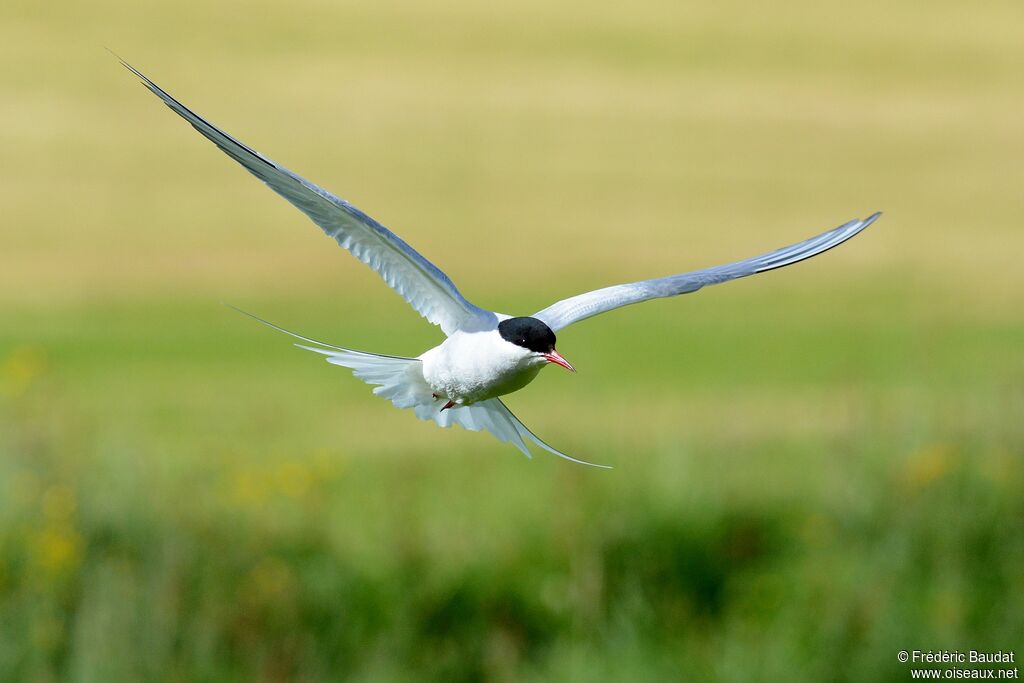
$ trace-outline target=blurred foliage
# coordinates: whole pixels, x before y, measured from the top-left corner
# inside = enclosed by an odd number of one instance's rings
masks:
[[[1018,649],[1024,628],[1024,276],[1020,160],[1023,156],[1020,2],[848,3],[519,3],[506,7],[452,0],[433,3],[31,3],[14,0],[0,8],[0,52],[12,67],[0,74],[0,396],[0,681],[505,680],[906,680],[899,649]],[[364,385],[217,304],[226,300],[312,336],[356,348],[414,356],[440,337],[362,267],[138,88],[101,46],[106,44],[228,131],[367,210],[440,264],[475,303],[522,315],[575,291],[747,257],[882,208],[884,219],[850,244],[797,268],[593,319],[560,333],[558,346],[582,372],[547,372],[509,405],[555,447],[617,468],[601,473],[538,454],[532,462],[484,435],[435,429],[375,399]]]
[[[328,367],[271,344],[258,377],[270,399],[254,400],[258,389],[240,378],[260,363],[259,353],[229,356],[255,329],[236,320],[212,341],[204,335],[173,348],[139,342],[104,389],[105,405],[95,397],[101,379],[79,382],[98,366],[90,351],[47,339],[52,356],[34,347],[14,348],[3,369],[9,393],[3,400],[0,512],[0,671],[18,680],[262,680],[405,679],[615,680],[692,677],[719,679],[876,680],[904,675],[893,654],[900,646],[1014,648],[1024,627],[1024,512],[1019,389],[993,386],[984,405],[958,404],[956,420],[942,420],[944,384],[907,387],[900,376],[864,374],[864,385],[826,399],[841,380],[816,381],[815,361],[841,342],[803,348],[786,382],[742,388],[715,399],[723,413],[707,431],[689,428],[656,444],[633,416],[614,427],[618,404],[591,397],[595,419],[575,415],[562,436],[580,429],[592,455],[619,465],[605,475],[543,458],[530,463],[475,434],[439,432],[428,446],[369,447],[392,416],[372,401],[358,417],[359,391],[344,416],[315,414],[338,389]],[[789,386],[799,404],[727,407],[747,393],[782,396]],[[98,311],[94,325],[71,336],[115,342],[122,333]],[[818,425],[769,430],[756,425],[767,416],[785,417],[802,413]],[[696,374],[698,387],[677,390],[698,400],[721,395],[713,377]],[[599,441],[604,431],[638,436],[644,450]],[[786,337],[766,341],[770,357],[785,357]],[[622,340],[611,334],[597,343],[609,355]],[[217,330],[215,309],[195,324]],[[198,413],[209,408],[225,423],[212,425]],[[616,396],[618,382],[609,373],[603,390]],[[730,430],[729,421],[743,419],[754,425]],[[162,324],[179,325],[173,306]],[[216,364],[224,374],[213,380],[204,376]],[[708,362],[726,364],[729,347]],[[145,398],[139,414],[124,407]],[[696,420],[678,406],[677,420]],[[182,395],[197,400],[177,411]],[[145,319],[141,310],[115,316]]]

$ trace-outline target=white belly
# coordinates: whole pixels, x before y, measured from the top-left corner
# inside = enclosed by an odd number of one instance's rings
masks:
[[[545,363],[539,360],[530,352],[505,341],[497,332],[493,331],[470,333],[456,332],[443,343],[421,355],[424,378],[437,396],[464,405],[485,400],[513,392],[524,387],[535,378]]]

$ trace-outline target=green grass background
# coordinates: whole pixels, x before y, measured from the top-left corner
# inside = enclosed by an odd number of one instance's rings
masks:
[[[468,2],[37,3],[13,0],[0,7],[0,421],[0,679],[33,681],[526,680],[908,680],[899,649],[1018,649],[1024,632],[1024,253],[1022,13],[1020,2],[702,3]],[[508,403],[537,434],[571,454],[615,466],[611,472],[581,468],[540,453],[531,461],[485,435],[434,428],[372,396],[365,385],[220,305],[228,301],[312,336],[356,348],[413,356],[442,338],[367,270],[162,107],[102,47],[111,47],[201,113],[271,157],[353,201],[440,264],[476,304],[521,315],[583,290],[747,257],[883,209],[884,219],[846,246],[792,269],[602,316],[563,331],[558,345],[580,374],[549,371]]]

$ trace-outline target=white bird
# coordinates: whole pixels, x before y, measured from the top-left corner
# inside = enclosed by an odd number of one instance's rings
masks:
[[[486,430],[503,442],[509,442],[531,458],[526,440],[566,460],[594,465],[571,457],[546,444],[517,419],[499,398],[529,385],[543,367],[553,363],[574,372],[573,366],[555,349],[556,332],[573,323],[630,304],[697,291],[703,287],[786,266],[814,256],[845,242],[875,221],[881,213],[850,222],[812,238],[757,257],[697,271],[608,287],[564,299],[530,316],[516,317],[486,310],[469,302],[457,289],[448,276],[388,229],[344,200],[280,166],[197,115],[125,61],[120,62],[169,107],[214,144],[302,212],[347,251],[374,270],[422,316],[443,330],[446,341],[414,358],[368,353],[322,343],[255,318],[306,343],[296,346],[324,355],[328,362],[351,369],[355,376],[376,387],[372,392],[391,401],[397,408],[412,408],[418,418],[446,427],[456,424],[473,431]]]

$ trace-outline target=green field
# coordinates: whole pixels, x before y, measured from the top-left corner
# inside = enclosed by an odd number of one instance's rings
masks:
[[[0,681],[323,681],[344,680],[731,681],[910,680],[899,650],[1017,650],[1024,644],[1024,253],[1022,14],[1019,3],[805,3],[766,7],[737,3],[517,3],[510,7],[449,0],[436,3],[174,4],[7,2],[0,11],[0,211]],[[413,356],[442,339],[377,278],[158,103],[103,48],[110,47],[196,110],[278,161],[351,200],[438,263],[477,305],[522,315],[579,291],[748,257],[883,209],[883,220],[845,246],[794,268],[596,317],[559,334],[559,349],[581,372],[550,370],[507,402],[523,421],[558,449],[615,469],[584,469],[538,451],[533,460],[483,434],[438,429],[374,397],[362,382],[221,305],[225,301],[330,343]]]

